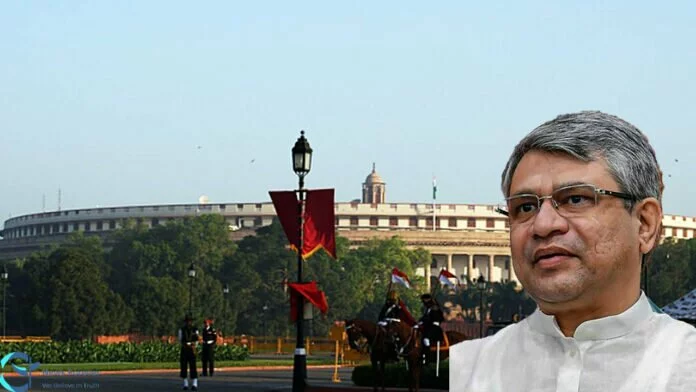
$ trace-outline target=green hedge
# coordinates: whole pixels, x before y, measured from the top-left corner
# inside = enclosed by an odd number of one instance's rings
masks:
[[[83,363],[106,362],[178,362],[180,353],[180,345],[157,342],[131,343],[99,344],[88,341],[73,341],[59,342],[0,343],[0,354],[4,355],[11,352],[23,352],[29,355],[33,361],[37,361],[41,363]],[[228,346],[217,346],[215,356],[217,360],[245,360],[250,357],[247,349],[236,346],[226,345]],[[197,348],[200,355],[201,346]]]
[[[449,361],[440,362],[439,377],[435,377],[435,364],[430,364],[421,370],[420,388],[440,389],[449,390]],[[385,368],[385,387],[400,387],[407,388],[410,378],[410,374],[406,368],[405,362],[400,362],[397,364],[387,364]],[[352,380],[355,385],[362,386],[373,387],[375,377],[371,365],[362,365],[354,368],[352,375]]]

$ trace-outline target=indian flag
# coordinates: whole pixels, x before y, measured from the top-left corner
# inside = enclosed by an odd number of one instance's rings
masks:
[[[391,279],[392,283],[399,283],[410,289],[411,287],[411,283],[407,275],[399,270],[395,267],[394,267],[392,271],[392,274]]]
[[[452,288],[454,288],[457,286],[449,279],[455,279],[458,283],[458,280],[456,276],[450,272],[444,269],[440,271],[440,273],[438,279],[441,283]]]
[[[433,189],[433,200],[437,199],[436,198],[437,188],[436,179],[434,176],[432,181]]]

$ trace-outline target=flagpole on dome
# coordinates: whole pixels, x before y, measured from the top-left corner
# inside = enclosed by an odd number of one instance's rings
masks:
[[[433,209],[433,231],[436,231],[436,199],[437,187],[436,182],[436,178],[433,174],[433,181],[432,179],[433,185],[433,205],[432,203]]]

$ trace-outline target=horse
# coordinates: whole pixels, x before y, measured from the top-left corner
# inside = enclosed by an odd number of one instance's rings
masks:
[[[377,325],[373,322],[366,320],[355,319],[351,320],[345,320],[345,329],[348,339],[349,346],[355,350],[364,353],[369,352],[371,345],[375,338],[377,331]]]
[[[428,351],[422,344],[422,328],[412,328],[407,325],[401,325],[397,324],[392,326],[390,332],[396,334],[405,344],[403,350],[407,363],[410,376],[409,383],[409,392],[419,392],[421,370],[426,360],[432,362],[441,361],[447,359],[449,355],[449,346],[471,338],[466,335],[455,331],[447,331],[444,333],[445,339],[440,345],[430,346]]]
[[[372,391],[376,392],[379,384],[381,383],[381,390],[385,391],[385,366],[387,362],[399,362],[398,349],[399,349],[393,340],[392,335],[388,332],[388,328],[381,327],[371,321],[355,319],[356,320],[346,320],[345,326],[351,348],[358,350],[364,349],[365,345],[360,343],[366,338],[369,347],[371,364],[375,377]],[[407,342],[404,338],[401,342]]]

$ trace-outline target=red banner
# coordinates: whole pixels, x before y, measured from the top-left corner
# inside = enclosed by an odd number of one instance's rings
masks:
[[[306,259],[323,247],[330,256],[336,259],[335,229],[334,189],[322,189],[320,190],[306,190],[307,198],[305,202],[304,217],[302,258]],[[270,191],[270,195],[281,224],[291,246],[296,252],[299,244],[298,231],[298,200],[294,191]]]
[[[307,200],[305,206],[305,215],[303,249],[303,258],[307,258],[322,247],[332,258],[336,259],[335,226],[334,189],[322,189],[320,190],[311,190],[307,191]]]
[[[290,244],[293,249],[297,249],[299,242],[298,202],[299,202],[294,191],[270,191],[269,193],[277,215]]]
[[[318,308],[322,313],[326,314],[328,311],[328,303],[323,291],[319,290],[315,281],[313,281],[306,283],[289,283],[288,285],[291,291],[291,296],[290,317],[292,322],[296,321],[297,317],[297,294],[301,295],[308,301]]]

